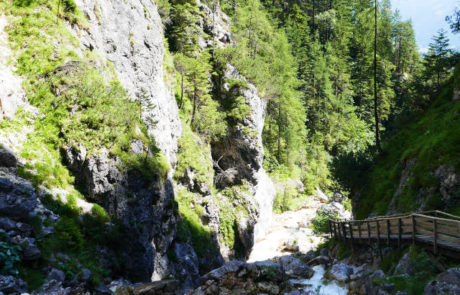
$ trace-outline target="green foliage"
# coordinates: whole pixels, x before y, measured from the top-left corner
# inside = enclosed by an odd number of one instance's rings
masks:
[[[22,251],[21,250],[21,246],[13,245],[7,242],[0,241],[0,274],[5,275],[18,275],[19,271],[18,271],[17,267],[20,261],[20,257],[18,252]]]
[[[177,227],[177,238],[182,242],[186,242],[190,240],[192,246],[199,257],[204,257],[207,255],[213,254],[217,249],[213,242],[211,234],[211,229],[203,224],[198,213],[197,207],[202,205],[195,202],[193,193],[188,192],[186,189],[181,187],[176,192],[176,200],[178,204],[179,213],[182,218]]]
[[[314,219],[312,221],[313,232],[316,234],[323,233],[327,233],[330,231],[329,224],[329,220],[332,219],[338,219],[338,215],[337,213],[333,214],[322,211],[318,211]]]
[[[458,115],[460,106],[459,102],[451,102],[452,90],[447,87],[447,91],[440,95],[433,105],[415,120],[407,125],[397,133],[390,137],[384,145],[385,154],[381,156],[376,164],[365,172],[366,177],[361,178],[354,188],[363,186],[362,196],[359,200],[356,212],[358,218],[362,218],[373,212],[384,215],[398,187],[402,171],[406,169],[410,176],[409,180],[403,187],[399,195],[395,197],[395,206],[399,212],[407,212],[415,210],[417,205],[416,199],[424,189],[435,188],[435,193],[430,196],[423,194],[424,197],[430,197],[426,210],[438,209],[443,210],[454,209],[458,204],[450,204],[448,208],[442,201],[441,197],[436,192],[438,183],[432,172],[442,165],[446,165],[458,170],[460,165],[455,147],[459,144],[460,139],[457,126],[459,117]],[[406,168],[408,164],[412,162],[412,168]]]
[[[411,246],[408,251],[411,263],[413,266],[415,274],[409,277],[397,275],[388,277],[381,279],[374,279],[373,282],[379,285],[386,283],[391,283],[395,285],[395,291],[404,291],[411,295],[422,294],[425,286],[430,281],[436,277],[437,270],[427,253],[424,249],[415,246]],[[394,257],[392,256],[387,258],[396,258],[403,254],[400,252],[396,252]],[[394,260],[392,262],[394,265]]]
[[[73,147],[78,150],[82,144],[87,150],[88,156],[103,148],[109,149],[112,157],[119,157],[125,160],[122,168],[139,170],[145,178],[150,179],[159,176],[164,178],[169,170],[169,165],[150,138],[140,116],[141,108],[138,103],[130,101],[125,91],[113,77],[109,68],[94,68],[92,61],[99,59],[86,51],[83,60],[71,49],[79,47],[78,41],[67,29],[65,24],[56,21],[53,11],[58,5],[53,1],[44,5],[45,1],[30,1],[16,6],[5,2],[7,10],[15,17],[8,31],[12,48],[18,50],[18,71],[25,79],[25,87],[29,101],[48,116],[26,119],[29,126],[35,118],[34,132],[30,133],[21,155],[30,163],[21,171],[22,175],[33,180],[35,185],[43,184],[49,188],[56,187],[68,190],[77,197],[83,197],[72,188],[73,179],[62,164],[60,149]],[[130,154],[130,142],[135,139],[141,140],[145,150],[138,156]],[[78,9],[73,0],[64,0],[61,7],[65,13],[79,14]],[[147,149],[154,153],[154,157],[149,156]],[[118,115],[120,109],[124,110],[123,116]]]
[[[268,265],[264,265],[261,267],[260,280],[271,281],[275,279],[276,279],[277,269],[277,267],[276,266]]]
[[[63,251],[68,249],[75,252],[81,252],[83,245],[83,236],[80,231],[80,230],[74,220],[65,216],[60,218],[60,219],[56,225],[56,236],[59,246]]]
[[[200,137],[193,133],[189,125],[183,122],[182,127],[183,129],[181,138],[178,143],[179,148],[177,156],[178,158],[178,163],[174,177],[177,179],[183,178],[188,167],[190,169],[195,173],[194,178],[196,182],[206,183],[210,189],[213,185],[212,181],[214,173],[213,169],[212,162],[208,157],[210,153],[210,146],[201,140]]]
[[[104,208],[97,204],[93,204],[93,206],[91,212],[101,223],[105,223],[110,221],[110,218]]]
[[[35,290],[41,287],[45,281],[46,277],[44,273],[38,269],[33,268],[29,267],[20,267],[19,270],[19,277],[23,279],[27,284],[28,291],[29,290]]]

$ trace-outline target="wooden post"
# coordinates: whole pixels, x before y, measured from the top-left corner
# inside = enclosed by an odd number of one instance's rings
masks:
[[[358,225],[358,229],[359,239],[361,239],[361,234],[362,236],[361,231],[361,223],[359,220]]]
[[[371,244],[371,234],[370,223],[371,222],[367,221],[368,237],[368,242],[370,246]]]
[[[351,222],[348,223],[350,230],[350,235],[351,241],[352,251],[354,248],[354,244],[353,231],[353,227]]]
[[[337,225],[338,239],[341,240],[342,238],[341,229],[340,222],[337,222],[336,227]]]
[[[377,241],[379,253],[380,259],[382,262],[383,258],[383,257],[380,244],[380,229],[379,220],[376,220],[377,230]]]
[[[401,248],[402,232],[402,221],[400,217],[398,220],[398,247]]]
[[[391,245],[390,244],[390,236],[391,232],[390,225],[390,221],[391,220],[387,219],[387,246]]]
[[[434,241],[434,246],[433,251],[434,249],[434,253],[436,256],[438,252],[437,237],[437,221],[435,218],[433,221],[433,225]]]
[[[346,239],[347,237],[345,225],[345,222],[343,222],[341,223],[342,227],[343,238]]]
[[[415,216],[413,215],[411,215],[412,219],[412,243],[415,244],[416,226],[415,228]]]

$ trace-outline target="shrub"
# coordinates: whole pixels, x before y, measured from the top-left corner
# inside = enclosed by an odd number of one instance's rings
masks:
[[[61,217],[56,225],[56,234],[57,240],[59,244],[59,248],[63,250],[70,250],[75,252],[79,252],[82,250],[84,241],[83,240],[83,236],[78,226],[73,219],[63,216],[65,217]]]
[[[20,261],[20,257],[18,252],[22,251],[21,250],[21,246],[13,245],[7,242],[0,241],[0,274],[5,275],[18,275],[19,271],[18,271],[17,267]]]
[[[316,234],[329,232],[329,220],[332,219],[337,219],[339,214],[335,213],[336,214],[327,213],[323,211],[319,211],[315,217],[312,221],[313,232]]]

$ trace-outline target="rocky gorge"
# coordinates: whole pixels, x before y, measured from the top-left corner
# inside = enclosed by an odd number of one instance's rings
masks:
[[[291,48],[280,32],[272,28],[270,17],[257,15],[264,10],[262,4],[235,1],[93,0],[8,0],[0,2],[0,294],[116,294],[120,295],[181,294],[406,294],[403,287],[409,286],[421,294],[417,281],[430,282],[422,287],[425,294],[460,294],[460,269],[416,249],[383,248],[385,258],[377,255],[375,245],[351,251],[348,245],[329,238],[326,227],[328,218],[352,219],[350,200],[338,191],[338,182],[327,180],[316,181],[304,172],[320,174],[325,166],[310,157],[329,158],[314,148],[298,148],[299,143],[311,141],[309,130],[295,129],[306,124],[300,99],[282,100],[299,96],[297,91],[305,85],[289,78],[294,67],[287,53]],[[441,183],[440,189],[445,206],[455,203],[458,181],[453,166],[442,166],[432,172]],[[409,159],[387,212],[397,212],[396,206],[411,176]],[[353,199],[353,211],[360,210],[360,205]],[[274,59],[283,54],[284,63]],[[267,49],[265,42],[275,46]]]

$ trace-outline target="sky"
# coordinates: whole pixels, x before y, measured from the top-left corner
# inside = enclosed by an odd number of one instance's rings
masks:
[[[415,33],[417,42],[419,49],[422,53],[426,52],[432,37],[443,27],[448,32],[448,36],[451,46],[460,52],[460,33],[455,35],[451,33],[448,23],[446,23],[445,18],[448,15],[452,15],[455,7],[460,7],[460,0],[391,0],[393,10],[398,9],[403,21],[411,19]]]

